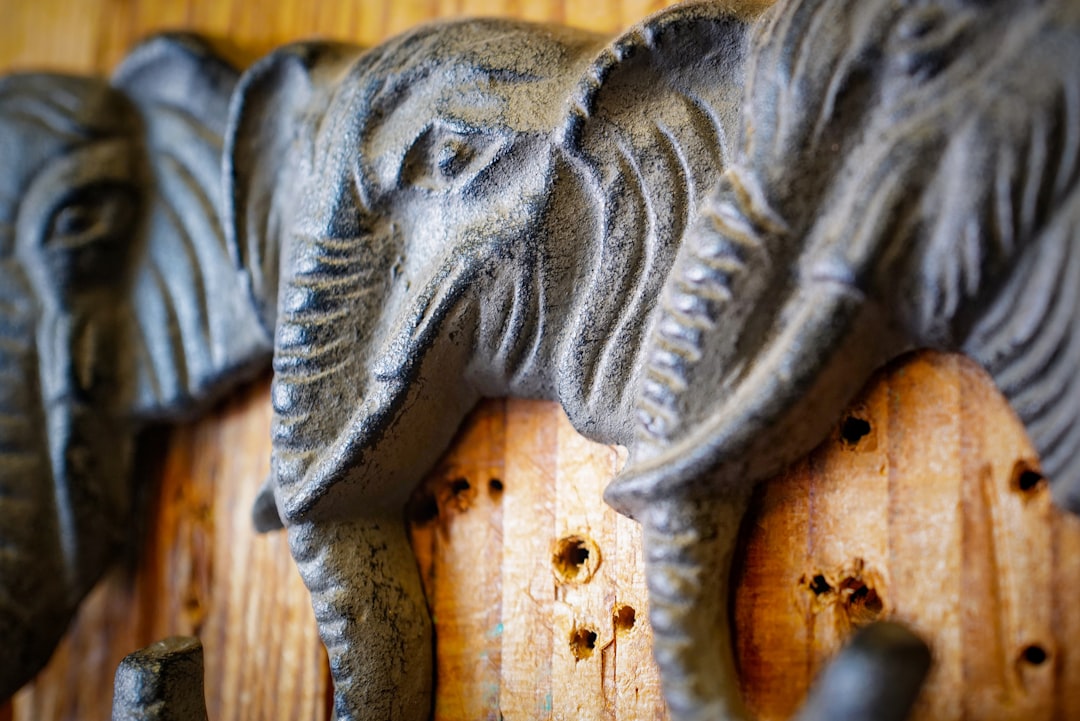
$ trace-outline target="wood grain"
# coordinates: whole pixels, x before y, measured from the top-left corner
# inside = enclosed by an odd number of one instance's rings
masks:
[[[1069,600],[1080,586],[1080,521],[1053,508],[1034,452],[1018,420],[981,368],[961,357],[922,352],[883,370],[845,415],[830,440],[782,476],[760,487],[744,530],[744,548],[736,578],[737,649],[748,703],[763,721],[789,718],[803,698],[807,684],[852,630],[878,617],[907,622],[933,645],[935,666],[914,717],[920,721],[1073,719],[1080,708],[1080,608]]]
[[[903,618],[934,642],[936,671],[920,705],[920,719],[1080,719],[1080,608],[1072,598],[1080,586],[1080,527],[1051,508],[1043,482],[1027,487],[1037,464],[1018,422],[983,373],[958,357],[923,354],[886,369],[849,411],[849,419],[821,449],[760,489],[746,526],[734,605],[744,693],[763,721],[790,717],[817,671],[852,629],[876,617]],[[553,403],[490,400],[477,409],[446,458],[418,490],[410,509],[413,542],[437,625],[437,719],[664,719],[650,647],[639,530],[601,504],[600,492],[622,462],[620,451],[580,439]],[[330,684],[306,592],[294,570],[282,534],[255,536],[249,528],[250,504],[268,468],[268,380],[248,386],[201,421],[147,438],[144,488],[149,489],[142,547],[94,591],[47,670],[0,712],[0,721],[108,719],[113,671],[123,655],[166,634],[199,633],[206,644],[208,703],[212,720],[330,719]],[[478,14],[553,20],[614,33],[664,4],[629,0],[523,2],[512,0],[361,3],[251,0],[135,2],[131,0],[2,0],[0,6],[0,68],[108,72],[137,39],[157,29],[184,27],[230,41],[237,57],[250,59],[287,40],[319,35],[369,44],[431,18]]]
[[[602,490],[624,460],[621,450],[592,443],[577,434],[556,404],[515,400],[485,402],[472,416],[442,464],[418,490],[410,509],[413,541],[436,622],[437,650],[436,718],[444,721],[496,718],[517,719],[664,719],[656,669],[651,660],[638,527],[602,503]]]

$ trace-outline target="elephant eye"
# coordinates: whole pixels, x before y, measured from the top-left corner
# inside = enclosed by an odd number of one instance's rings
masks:
[[[443,191],[467,182],[493,163],[504,146],[504,137],[500,133],[458,129],[435,125],[429,127],[420,134],[405,154],[400,177],[403,184],[431,191]]]
[[[46,245],[51,248],[72,250],[103,241],[120,238],[127,233],[135,215],[133,198],[122,188],[109,185],[83,189],[67,196],[52,212],[47,228],[45,238]]]
[[[475,156],[475,149],[465,142],[457,138],[450,138],[442,146],[438,155],[438,169],[444,178],[451,180],[461,174],[468,166]]]
[[[70,235],[86,233],[101,221],[100,208],[84,202],[76,203],[62,207],[56,216],[50,235],[54,237],[58,235]]]

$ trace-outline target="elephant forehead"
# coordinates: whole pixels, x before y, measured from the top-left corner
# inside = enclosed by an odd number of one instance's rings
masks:
[[[583,32],[519,22],[476,21],[435,23],[393,39],[361,55],[338,83],[321,115],[317,144],[343,154],[362,146],[366,156],[373,157],[388,153],[408,146],[430,123],[440,120],[465,129],[531,133],[552,131],[565,113],[565,101],[586,65],[602,42],[596,36]]]

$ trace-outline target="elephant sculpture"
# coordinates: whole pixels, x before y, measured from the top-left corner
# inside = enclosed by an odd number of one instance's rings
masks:
[[[112,556],[131,508],[130,448],[139,426],[195,410],[274,354],[272,472],[254,512],[260,529],[284,526],[329,653],[338,719],[424,719],[431,712],[431,626],[402,520],[406,498],[480,397],[508,395],[558,399],[580,433],[629,448],[629,463],[605,494],[610,504],[643,523],[655,652],[672,718],[682,721],[741,716],[726,604],[734,543],[752,486],[818,444],[875,368],[911,348],[963,350],[986,367],[1026,424],[1060,505],[1080,511],[1080,340],[1075,332],[1080,271],[1080,3],[1076,0],[783,0],[770,7],[718,1],[690,3],[659,13],[614,40],[575,30],[499,20],[458,21],[421,27],[369,50],[334,43],[302,43],[277,50],[240,75],[192,37],[161,37],[135,50],[109,82],[44,75],[0,79],[0,150],[8,160],[0,208],[0,633],[15,650],[0,661],[0,693],[7,696],[42,664],[77,603]],[[811,700],[807,718],[841,706]]]
[[[229,100],[239,72],[217,58],[203,42],[187,36],[160,36],[133,50],[110,80],[40,73],[0,77],[0,152],[6,170],[0,178],[0,639],[0,699],[7,699],[45,664],[81,599],[125,547],[135,511],[132,448],[139,427],[194,412],[235,381],[268,363],[271,345],[225,243],[219,204],[221,148]]]
[[[284,525],[329,653],[339,719],[423,719],[430,713],[431,626],[402,520],[405,499],[480,397],[509,395],[557,399],[581,434],[629,448],[629,463],[606,492],[609,503],[643,523],[655,653],[673,719],[741,717],[727,612],[728,578],[738,530],[753,485],[817,446],[877,366],[919,346],[964,351],[986,366],[1027,426],[1060,505],[1080,511],[1080,343],[1076,297],[1080,283],[1080,4],[1074,0],[783,0],[767,10],[721,2],[694,2],[659,13],[613,40],[563,28],[484,19],[424,26],[369,50],[321,42],[281,48],[244,73],[233,100],[224,167],[229,237],[274,340],[272,472],[255,514],[260,528]]]

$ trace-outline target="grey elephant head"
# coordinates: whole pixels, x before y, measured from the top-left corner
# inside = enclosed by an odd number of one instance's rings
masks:
[[[724,718],[741,713],[736,684],[715,682],[735,675],[722,599],[727,599],[730,564],[749,487],[820,444],[875,367],[895,355],[920,346],[963,351],[984,364],[1026,425],[1059,505],[1078,511],[1080,414],[1078,315],[1079,103],[1080,6],[1075,2],[863,2],[808,0],[779,3],[756,22],[750,36],[743,109],[731,160],[678,255],[651,325],[645,376],[637,401],[639,423],[628,466],[605,493],[610,503],[642,520],[646,530],[650,604],[658,629],[654,649],[665,676],[668,704],[684,718]]]
[[[255,248],[254,287],[277,282],[276,257],[259,262],[259,247],[281,248],[277,309],[266,308],[268,323],[276,317],[273,471],[284,516],[296,520],[323,507],[378,497],[398,505],[413,480],[448,442],[453,429],[395,438],[384,433],[404,404],[422,363],[434,353],[449,372],[469,373],[470,383],[445,397],[435,388],[431,400],[460,418],[485,390],[495,392],[504,374],[468,357],[475,341],[490,340],[492,316],[504,312],[473,301],[487,286],[505,283],[504,270],[520,239],[534,233],[551,187],[550,135],[560,108],[546,105],[591,37],[562,31],[544,43],[532,41],[531,27],[496,21],[427,27],[367,52],[320,46],[300,46],[279,51],[249,73],[239,92],[232,170],[238,248]],[[381,447],[412,446],[385,464],[386,451],[367,453],[379,435]],[[522,42],[531,42],[534,51],[528,59],[517,54]],[[253,211],[257,217],[269,210],[267,224],[248,224]],[[266,123],[285,104],[286,122]],[[238,156],[253,138],[257,144],[249,157]],[[461,333],[452,344],[444,342],[456,327]],[[279,158],[266,151],[283,145]]]
[[[594,438],[628,443],[632,438],[635,362],[644,340],[644,324],[695,209],[722,170],[737,112],[743,22],[729,11],[700,3],[673,11],[613,42],[577,31],[504,21],[464,21],[423,27],[371,50],[310,43],[282,49],[247,72],[235,97],[226,165],[233,248],[257,295],[278,300],[263,307],[265,323],[276,331],[273,466],[278,508],[287,521],[348,514],[378,498],[394,509],[447,445],[460,419],[481,396],[558,397],[579,429]]]
[[[218,216],[220,140],[235,72],[192,37],[153,38],[133,51],[111,80],[26,73],[0,78],[0,153],[6,170],[0,181],[0,552],[0,629],[7,651],[0,663],[0,698],[7,698],[45,663],[81,599],[128,541],[133,511],[132,447],[140,425],[188,412],[266,358],[269,345],[230,260]]]

